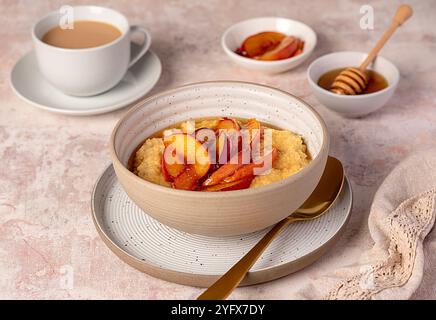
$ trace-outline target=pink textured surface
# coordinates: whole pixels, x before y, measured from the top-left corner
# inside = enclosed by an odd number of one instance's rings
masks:
[[[400,67],[401,79],[397,93],[382,110],[362,119],[346,120],[330,112],[317,102],[311,93],[305,77],[306,68],[316,57],[334,50],[368,50],[386,26],[395,9],[394,3],[387,6],[384,1],[368,1],[375,9],[375,31],[364,31],[359,28],[359,1],[280,1],[271,2],[243,0],[237,1],[148,1],[91,1],[123,11],[132,23],[144,25],[150,30],[153,40],[152,48],[161,57],[164,72],[153,93],[189,82],[219,79],[245,80],[274,86],[300,96],[316,107],[327,123],[331,136],[331,154],[342,160],[354,188],[355,202],[352,218],[345,234],[338,244],[318,262],[302,271],[267,284],[237,289],[232,298],[290,299],[306,281],[355,260],[362,250],[372,246],[367,226],[367,217],[373,194],[392,167],[416,149],[436,148],[436,94],[433,87],[436,77],[436,35],[434,27],[436,3],[429,1],[411,1],[416,14],[394,37],[381,53]],[[60,1],[17,2],[1,1],[0,53],[2,63],[0,69],[0,271],[0,298],[79,298],[119,298],[156,299],[170,298],[193,299],[200,293],[200,289],[181,286],[150,277],[124,264],[107,249],[96,233],[90,217],[90,194],[96,178],[110,162],[107,149],[107,143],[111,130],[126,109],[100,116],[78,118],[56,115],[39,110],[21,101],[13,94],[8,82],[10,70],[18,59],[31,49],[30,28],[35,20],[49,11],[58,9],[64,3]],[[307,62],[291,72],[270,76],[243,69],[232,64],[221,50],[219,40],[222,33],[232,23],[255,16],[282,16],[300,19],[313,27],[318,35],[318,46]],[[426,241],[426,271],[424,279],[414,298],[436,298],[436,256],[431,254],[436,248],[436,238],[434,230]],[[65,285],[65,268],[73,272],[73,286]],[[71,1],[67,4],[86,4],[88,1]]]

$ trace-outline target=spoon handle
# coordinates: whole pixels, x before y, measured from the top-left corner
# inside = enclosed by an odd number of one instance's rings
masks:
[[[239,284],[257,260],[277,235],[290,223],[297,220],[291,217],[287,217],[279,222],[241,259],[229,270],[197,298],[199,300],[218,300],[227,298],[230,294]]]
[[[364,71],[377,55],[384,45],[389,39],[398,27],[402,25],[406,20],[412,16],[413,12],[412,8],[408,5],[400,5],[397,10],[396,14],[395,14],[389,27],[383,34],[376,44],[370,52],[359,68],[362,71]]]

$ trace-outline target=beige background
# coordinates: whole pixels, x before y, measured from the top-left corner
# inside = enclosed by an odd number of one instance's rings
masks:
[[[363,31],[359,27],[361,1],[211,1],[190,0],[180,1],[92,1],[117,9],[126,14],[131,23],[145,25],[153,36],[152,49],[161,57],[164,72],[153,93],[179,85],[203,80],[226,79],[246,80],[271,85],[298,95],[314,106],[326,120],[331,136],[331,154],[342,160],[354,188],[355,202],[352,218],[344,236],[334,248],[318,262],[298,273],[267,284],[238,289],[231,298],[288,299],[308,281],[324,274],[328,271],[355,261],[362,250],[372,246],[367,226],[367,216],[373,195],[388,172],[404,157],[416,149],[436,148],[436,95],[434,88],[436,77],[436,32],[434,25],[436,14],[436,1],[409,1],[415,9],[415,16],[394,37],[381,54],[399,66],[402,77],[396,94],[382,110],[363,119],[345,120],[327,110],[315,100],[306,81],[305,71],[311,61],[322,54],[339,50],[368,50],[386,26],[396,7],[397,1],[368,1],[375,9],[375,31]],[[12,1],[1,0],[0,57],[0,292],[0,298],[123,298],[156,299],[170,298],[193,299],[200,293],[200,289],[181,286],[156,279],[141,273],[123,263],[104,246],[92,224],[90,213],[90,193],[96,178],[109,163],[107,143],[112,128],[126,109],[100,116],[76,118],[51,114],[32,107],[18,99],[11,91],[8,81],[10,71],[17,60],[31,49],[30,28],[34,21],[51,10],[57,10],[65,1]],[[313,27],[318,35],[318,46],[307,62],[291,72],[273,76],[267,76],[232,65],[220,48],[219,37],[229,25],[245,18],[275,15],[299,19]],[[433,231],[426,241],[426,271],[423,283],[413,298],[436,298],[436,256],[429,253],[436,248],[436,237]],[[88,1],[71,1],[67,4],[84,4]]]

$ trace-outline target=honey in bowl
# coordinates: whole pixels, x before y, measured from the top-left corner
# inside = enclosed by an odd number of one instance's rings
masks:
[[[388,83],[384,76],[377,72],[370,69],[365,70],[366,76],[368,80],[367,87],[361,94],[367,94],[376,92],[384,89],[388,87]],[[326,90],[330,90],[333,83],[336,78],[342,71],[347,68],[337,68],[339,69],[334,69],[325,73],[319,78],[318,83],[319,86]]]

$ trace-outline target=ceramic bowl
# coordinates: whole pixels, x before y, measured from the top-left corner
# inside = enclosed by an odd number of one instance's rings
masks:
[[[366,57],[368,53],[347,51],[345,52],[338,52],[325,55],[312,62],[308,69],[307,74],[308,81],[313,93],[320,102],[328,108],[346,117],[359,117],[364,116],[381,108],[392,96],[398,84],[400,76],[398,70],[394,64],[381,56],[378,56],[370,68],[376,71],[385,77],[388,83],[388,87],[382,90],[372,93],[352,96],[350,95],[341,95],[333,93],[320,87],[317,83],[320,77],[325,73],[334,69],[351,66],[358,66]]]
[[[140,208],[162,223],[189,233],[217,236],[244,234],[271,226],[290,214],[304,202],[315,188],[323,172],[328,154],[329,140],[325,123],[312,107],[300,99],[280,90],[255,84],[238,82],[205,82],[181,87],[150,97],[133,107],[118,123],[113,131],[110,142],[110,152],[116,175],[127,194]],[[247,118],[256,118],[277,127],[289,130],[302,135],[313,160],[298,173],[281,181],[253,189],[219,192],[202,192],[178,190],[162,186],[143,180],[127,169],[128,160],[139,144],[154,133],[184,120],[203,118],[213,116],[225,116]]]
[[[221,41],[222,46],[225,52],[230,58],[234,62],[250,69],[267,73],[280,73],[294,68],[304,62],[312,52],[316,45],[317,39],[315,32],[307,25],[299,21],[290,19],[274,17],[262,17],[243,21],[233,25],[224,32]],[[234,52],[243,42],[246,38],[257,33],[265,31],[275,31],[298,37],[305,41],[303,53],[297,56],[286,59],[274,61],[261,61],[241,56]]]

